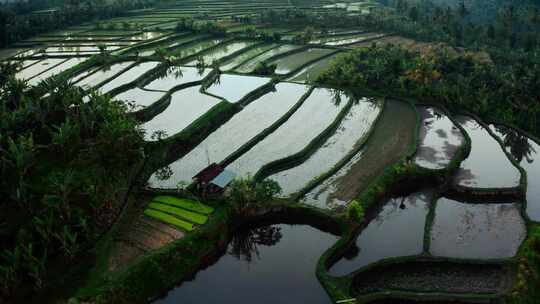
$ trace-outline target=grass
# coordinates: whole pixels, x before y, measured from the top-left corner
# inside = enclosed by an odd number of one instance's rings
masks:
[[[177,218],[173,216],[156,210],[148,209],[144,211],[144,214],[152,218],[156,219],[184,230],[187,231],[193,231],[194,229],[193,224],[187,222]]]
[[[149,208],[167,213],[176,216],[193,223],[198,224],[204,224],[207,220],[207,216],[185,210],[181,208],[175,207],[160,203],[153,202],[148,205],[148,209]]]
[[[153,201],[172,206],[178,207],[195,212],[208,215],[214,212],[213,208],[192,200],[186,199],[180,199],[175,197],[169,196],[158,196],[153,198]]]

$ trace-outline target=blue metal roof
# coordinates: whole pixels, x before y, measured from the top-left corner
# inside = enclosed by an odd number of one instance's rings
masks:
[[[211,181],[211,183],[221,188],[225,188],[228,184],[232,182],[236,176],[237,175],[233,172],[228,170],[225,170],[222,172]]]

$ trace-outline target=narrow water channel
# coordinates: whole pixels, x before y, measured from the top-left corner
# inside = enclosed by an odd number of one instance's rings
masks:
[[[261,304],[292,303],[327,304],[331,302],[325,291],[316,278],[315,271],[317,262],[322,253],[335,243],[337,237],[306,225],[291,225],[280,224],[241,230],[227,247],[226,253],[214,264],[196,274],[193,281],[185,282],[168,293],[164,298],[158,299],[154,303],[166,304],[237,303],[254,303]]]

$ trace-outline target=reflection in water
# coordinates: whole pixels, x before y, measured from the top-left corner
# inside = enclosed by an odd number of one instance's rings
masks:
[[[446,257],[487,259],[494,258],[509,258],[515,255],[526,234],[525,225],[519,210],[520,204],[471,204],[463,203],[444,198],[440,198],[436,205],[435,216],[431,232],[431,238],[430,251],[433,255]]]
[[[422,124],[419,135],[420,141],[415,161],[419,165],[425,168],[434,169],[443,169],[448,165],[463,142],[463,136],[460,131],[447,116],[435,108],[429,107],[419,107],[419,111],[422,116]]]
[[[429,204],[433,196],[432,192],[426,191],[412,194],[406,197],[393,198],[386,202],[380,212],[359,235],[356,241],[356,245],[359,249],[352,249],[358,253],[355,256],[351,251],[347,254],[346,258],[341,260],[330,269],[331,275],[345,275],[357,270],[362,267],[386,258],[415,255],[422,253],[423,249],[424,233],[426,217],[429,211]]]
[[[461,126],[466,130],[471,139],[471,152],[467,159],[463,161],[456,177],[456,181],[458,185],[466,187],[481,188],[509,188],[518,186],[520,181],[520,172],[509,160],[498,142],[477,122],[473,119],[465,116],[459,116],[455,118]]]
[[[260,259],[260,253],[259,246],[274,246],[282,239],[281,227],[277,226],[264,226],[262,227],[242,230],[234,235],[229,247],[228,254],[229,254],[239,259],[248,262],[252,262],[254,254],[259,261]]]
[[[165,69],[158,69],[159,72],[154,80],[145,86],[145,89],[164,91],[169,91],[174,87],[186,83],[191,82],[198,81],[204,78],[210,71],[210,69],[199,69],[192,67],[188,67],[170,66]]]
[[[152,187],[165,188],[175,188],[179,182],[191,182],[193,176],[213,162],[219,163],[247,142],[251,140],[258,134],[270,126],[277,120],[290,110],[293,105],[297,103],[301,96],[306,93],[308,88],[303,85],[282,82],[276,85],[275,90],[264,95],[255,101],[250,103],[227,122],[219,127],[216,131],[212,132],[208,137],[186,155],[170,165],[172,172],[171,178],[167,181],[159,181],[154,174],[149,181]]]
[[[538,161],[540,147],[537,143],[516,131],[512,129],[499,126],[496,127],[492,125],[489,127],[503,140],[506,150],[512,154],[515,159],[519,162],[521,167],[527,172],[527,200],[526,211],[527,215],[531,220],[540,221],[540,161]]]
[[[306,147],[309,143],[332,123],[344,106],[344,102],[337,106],[329,101],[335,100],[335,92],[330,90],[320,88],[316,88],[298,110],[284,123],[271,134],[258,143],[250,150],[228,166],[240,176],[245,177],[250,174],[254,174],[264,165],[299,152]]]
[[[347,115],[343,119],[334,134],[328,138],[324,144],[312,155],[308,159],[298,166],[273,174],[269,178],[278,182],[282,188],[282,196],[287,197],[299,191],[303,188],[310,182],[336,166],[340,161],[350,153],[358,148],[363,142],[365,136],[371,128],[373,123],[381,112],[381,104],[373,100],[364,99],[354,104]],[[334,104],[340,104],[342,99],[341,94],[335,94],[340,97],[334,100]]]
[[[219,96],[232,103],[238,102],[242,97],[269,82],[270,78],[260,77],[245,76],[225,74],[221,74],[220,77],[216,77],[214,81],[206,90],[207,92],[217,96]]]
[[[157,300],[156,303],[179,303],[186,304],[197,303],[256,303],[260,304],[293,303],[327,304],[331,302],[326,293],[316,278],[315,272],[317,262],[322,253],[335,243],[336,237],[318,230],[309,226],[297,225],[293,226],[280,224],[243,232],[238,235],[228,248],[228,253],[223,256],[213,265],[197,273],[193,281],[183,283],[177,288],[169,292],[165,298]]]

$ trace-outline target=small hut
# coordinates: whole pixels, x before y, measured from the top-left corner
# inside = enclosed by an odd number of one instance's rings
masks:
[[[220,164],[213,163],[201,171],[193,177],[193,181],[196,185],[198,191],[203,194],[215,194],[220,193],[233,181],[237,174],[229,170],[225,170]]]

